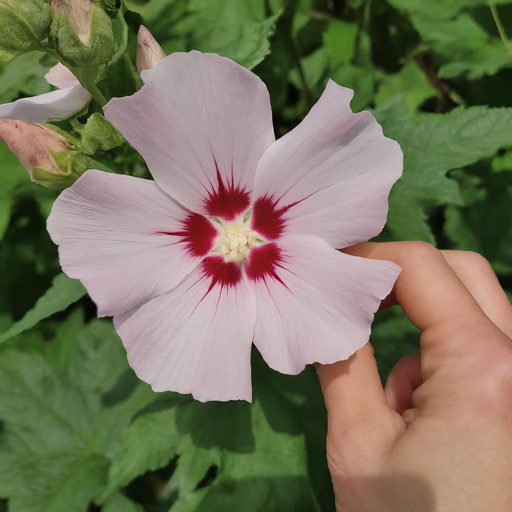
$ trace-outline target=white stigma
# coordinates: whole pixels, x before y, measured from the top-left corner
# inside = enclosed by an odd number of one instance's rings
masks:
[[[256,234],[250,228],[248,224],[241,221],[235,221],[222,227],[221,233],[217,238],[215,245],[216,247],[215,252],[219,252],[224,255],[225,262],[240,262],[244,260],[250,252],[253,247],[257,245]]]

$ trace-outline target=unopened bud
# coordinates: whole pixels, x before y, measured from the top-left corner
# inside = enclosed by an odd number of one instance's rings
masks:
[[[0,66],[13,57],[39,48],[41,42],[48,36],[51,20],[50,0],[0,0]]]
[[[70,151],[63,135],[44,126],[32,124],[17,120],[0,120],[0,136],[26,169],[32,181],[48,188],[61,189],[71,185],[80,176],[73,172],[67,162],[67,157],[63,158],[58,155],[66,155],[76,152]]]
[[[90,67],[108,63],[114,54],[114,39],[111,22],[109,17],[102,8],[91,0],[52,0],[51,5],[53,13],[53,20],[51,26],[51,37],[55,40],[58,51],[71,66]]]
[[[139,29],[137,40],[138,40],[138,45],[137,49],[136,62],[137,69],[139,73],[145,70],[153,68],[159,61],[166,57],[164,52],[159,44],[146,27],[141,25]]]

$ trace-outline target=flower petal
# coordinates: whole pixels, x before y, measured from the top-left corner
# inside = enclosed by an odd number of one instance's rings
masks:
[[[225,264],[222,257],[212,256],[207,258],[176,289],[152,299],[134,309],[114,318],[114,325],[125,346],[130,364],[140,378],[151,384],[154,391],[176,391],[182,393],[192,393],[197,400],[252,400],[250,354],[256,319],[256,306],[253,293],[239,266],[234,263]]]
[[[392,262],[360,258],[340,253],[321,240],[306,236],[290,236],[252,250],[246,266],[247,275],[254,286],[258,308],[258,312],[254,342],[269,366],[283,373],[297,374],[308,364],[315,362],[327,364],[346,359],[367,343],[374,314],[383,299],[389,294],[401,268]]]
[[[352,114],[349,105],[353,92],[330,81],[322,96],[303,121],[296,128],[274,143],[263,156],[258,166],[255,183],[253,218],[253,228],[269,239],[275,239],[284,234],[301,234],[319,237],[335,247],[343,248],[376,236],[383,229],[388,211],[387,199],[392,186],[402,173],[402,152],[396,142],[383,136],[381,127],[369,112]]]
[[[230,60],[213,54],[203,54],[195,51],[190,53],[175,53],[161,60],[153,69],[144,71],[142,77],[145,83],[141,90],[130,97],[112,99],[105,108],[105,116],[143,156],[154,178],[160,186],[182,204],[193,211],[230,220],[249,207],[257,163],[265,151],[274,140],[269,95],[264,83],[254,74]]]
[[[209,220],[197,214],[192,214],[179,206],[152,181],[93,170],[89,170],[70,188],[63,191],[54,204],[48,223],[48,230],[54,242],[58,244],[61,265],[66,274],[82,282],[97,305],[99,316],[120,314],[150,298],[166,292],[179,284],[199,263],[211,249],[218,232]]]
[[[20,99],[14,102],[0,105],[0,118],[5,119],[20,120],[33,123],[44,123],[50,119],[54,118],[63,119],[83,108],[91,98],[89,94],[80,84],[76,86],[58,90],[32,97]]]
[[[80,84],[80,83],[69,69],[59,62],[59,63],[52,67],[49,71],[44,77],[48,83],[60,89],[63,89],[75,86]]]

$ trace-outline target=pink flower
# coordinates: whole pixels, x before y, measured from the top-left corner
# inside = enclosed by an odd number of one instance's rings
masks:
[[[272,369],[295,375],[311,362],[330,363],[347,358],[367,342],[374,313],[401,271],[394,263],[353,257],[334,250],[368,240],[380,232],[386,220],[388,193],[402,171],[402,153],[397,143],[384,137],[380,126],[368,111],[353,115],[349,107],[353,92],[330,81],[320,100],[297,128],[275,142],[268,91],[257,76],[226,58],[195,52],[175,53],[141,74],[146,85],[131,97],[113,99],[105,108],[106,116],[146,160],[155,181],[89,170],[57,199],[47,225],[52,238],[58,244],[63,271],[82,282],[97,305],[99,316],[114,315],[114,325],[126,348],[130,364],[141,379],[150,383],[155,391],[171,390],[191,394],[199,400],[251,399],[250,352],[253,341]]]
[[[60,89],[58,90],[32,97],[22,98],[14,102],[0,105],[0,119],[19,120],[32,123],[44,123],[50,119],[56,118],[61,119],[68,117],[85,106],[90,99],[90,95],[80,84],[71,71],[59,63],[44,76],[48,83]]]

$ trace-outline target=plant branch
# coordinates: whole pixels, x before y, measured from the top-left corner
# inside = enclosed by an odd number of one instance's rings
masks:
[[[512,56],[512,48],[509,40],[506,34],[495,5],[492,2],[492,0],[488,0],[488,4],[490,8],[497,28],[501,38],[505,46],[508,53]]]

